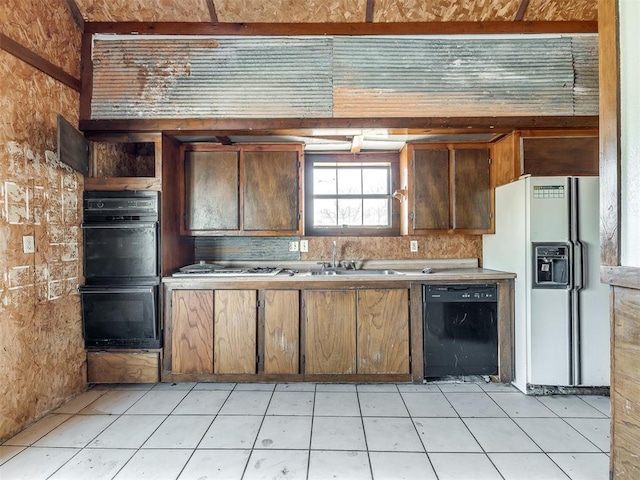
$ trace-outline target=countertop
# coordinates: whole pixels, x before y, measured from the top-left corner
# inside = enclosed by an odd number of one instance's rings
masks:
[[[352,271],[347,275],[311,275],[308,270],[320,268],[315,262],[279,262],[276,266],[297,270],[297,274],[291,275],[284,271],[276,275],[248,275],[214,276],[195,274],[176,277],[164,277],[162,282],[173,287],[192,287],[205,288],[231,284],[287,284],[291,283],[320,285],[325,284],[342,284],[346,285],[356,283],[360,285],[374,283],[403,283],[418,282],[425,283],[484,281],[496,281],[516,278],[514,273],[479,268],[477,259],[444,259],[446,260],[374,261],[362,262],[358,267],[365,270],[377,270],[392,269],[400,274],[384,274],[374,275]],[[244,265],[236,263],[223,265],[226,267],[272,266],[274,262],[251,262],[251,264]],[[431,273],[422,273],[423,268],[431,268]]]

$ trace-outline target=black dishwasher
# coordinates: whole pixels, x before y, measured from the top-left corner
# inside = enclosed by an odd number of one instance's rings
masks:
[[[497,291],[496,284],[449,284],[445,285],[423,285],[424,355],[424,378],[439,378],[449,376],[484,375],[496,375],[498,371]]]

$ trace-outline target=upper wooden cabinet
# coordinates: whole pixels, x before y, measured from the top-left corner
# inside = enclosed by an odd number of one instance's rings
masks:
[[[162,190],[162,135],[154,133],[124,133],[122,134],[93,134],[88,136],[90,151],[89,174],[84,179],[84,190]]]
[[[406,196],[402,201],[402,212],[401,233],[407,235],[450,232],[473,234],[490,233],[492,225],[491,165],[487,145],[409,144],[403,151],[401,157],[401,174],[403,187],[406,191]]]
[[[495,186],[499,186],[518,179],[522,175],[547,176],[570,176],[585,175],[594,176],[599,175],[599,139],[597,130],[544,130],[526,131],[513,132],[491,146],[494,163],[495,181]]]
[[[181,175],[184,188],[181,233],[185,235],[300,235],[302,226],[300,209],[301,201],[300,183],[303,149],[302,145],[244,145],[230,146],[208,145],[190,145],[184,147]]]

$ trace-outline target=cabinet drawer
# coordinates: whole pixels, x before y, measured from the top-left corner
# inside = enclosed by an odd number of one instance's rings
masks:
[[[155,383],[160,381],[160,351],[146,352],[87,352],[87,361],[88,383]]]

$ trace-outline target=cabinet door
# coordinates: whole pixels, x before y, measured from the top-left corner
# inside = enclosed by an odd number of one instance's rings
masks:
[[[309,290],[304,292],[305,320],[305,373],[310,374],[356,374],[356,314],[355,291],[351,290],[320,291]]]
[[[432,229],[440,230],[450,229],[449,163],[449,151],[445,149],[414,150],[413,163],[413,230],[420,230]]]
[[[172,330],[171,337],[172,373],[213,374],[213,324],[214,302],[213,291],[201,290],[173,290],[172,295]]]
[[[409,359],[409,316],[408,291],[404,289],[364,289],[358,291],[357,304],[357,347],[358,361],[357,370],[359,374],[406,374],[410,372]]]
[[[186,231],[238,230],[240,226],[239,219],[239,155],[237,151],[195,151],[185,153],[184,169],[185,183],[185,198],[184,226]]]
[[[243,151],[244,176],[243,180],[244,210],[244,231],[266,231],[299,232],[299,226],[298,155],[297,151]]]
[[[214,374],[231,374],[256,373],[257,296],[256,290],[215,290],[214,327],[215,336],[214,349]]]
[[[264,370],[266,374],[299,374],[299,290],[266,290],[265,298]]]
[[[453,222],[453,229],[476,230],[489,230],[491,225],[490,167],[488,149],[460,149],[453,152],[454,189]]]

